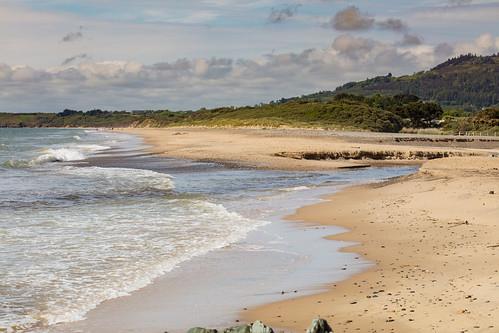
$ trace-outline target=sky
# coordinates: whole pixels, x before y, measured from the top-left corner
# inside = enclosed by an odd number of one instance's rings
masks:
[[[251,105],[323,90],[331,90],[344,83],[386,74],[401,75],[426,70],[450,57],[469,52],[484,55],[499,52],[499,1],[483,0],[371,0],[357,1],[335,0],[113,0],[0,0],[0,112],[59,112],[66,108],[85,110],[96,108],[111,110],[131,110],[154,109],[189,110],[204,107]]]

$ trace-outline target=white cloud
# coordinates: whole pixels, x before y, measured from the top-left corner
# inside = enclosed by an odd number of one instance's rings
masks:
[[[342,18],[340,27],[358,35],[341,35],[341,31],[322,28],[321,23],[330,24],[331,15],[347,6],[344,0],[187,0],[183,1],[167,0],[87,0],[84,4],[106,9],[91,15],[79,15],[74,11],[46,9],[43,4],[61,4],[58,0],[45,2],[6,0],[0,2],[0,37],[2,48],[0,63],[0,111],[58,111],[66,107],[84,109],[99,107],[112,109],[161,108],[185,109],[203,106],[251,104],[282,97],[333,88],[342,83],[391,72],[395,74],[411,73],[434,65],[459,52],[490,53],[498,49],[497,29],[498,5],[477,0],[466,6],[449,6],[448,2],[424,1],[431,9],[412,10],[419,4],[392,5],[363,2],[362,9],[370,14],[350,9],[351,16]],[[276,18],[291,19],[285,24],[266,24],[273,9],[283,9]],[[62,43],[60,39],[72,32],[68,39],[79,42]],[[26,5],[35,3],[39,6],[35,9]],[[400,33],[388,33],[386,29]]]
[[[1,111],[59,111],[65,107],[88,109],[96,107],[112,109],[162,108],[191,109],[205,106],[253,104],[274,99],[327,89],[332,89],[345,82],[388,73],[401,74],[410,73],[430,67],[443,60],[453,52],[467,51],[478,53],[497,51],[498,38],[490,34],[484,34],[472,41],[459,43],[446,48],[442,46],[420,45],[405,47],[368,38],[345,35],[338,36],[331,45],[325,48],[314,48],[301,51],[267,55],[251,59],[211,58],[180,59],[175,61],[157,63],[150,65],[129,61],[112,61],[98,62],[80,58],[80,63],[43,70],[38,70],[25,66],[20,67],[0,65],[0,88],[2,92]],[[18,103],[20,94],[24,103]]]
[[[488,54],[497,52],[499,49],[499,37],[495,37],[490,33],[486,33],[479,36],[474,40],[470,42],[466,42],[458,43],[455,47],[455,52],[459,54],[473,53],[482,54]]]

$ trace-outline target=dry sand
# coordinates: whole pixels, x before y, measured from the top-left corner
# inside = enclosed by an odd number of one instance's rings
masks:
[[[331,286],[326,293],[263,306],[244,313],[243,317],[248,320],[259,318],[274,326],[299,331],[307,327],[311,318],[320,317],[327,319],[337,332],[499,332],[499,158],[442,158],[426,163],[418,174],[391,183],[356,187],[348,189],[330,197],[328,201],[298,210],[290,219],[330,225],[344,226],[352,231],[330,238],[361,243],[343,250],[356,253],[377,264],[373,269]]]
[[[241,316],[248,321],[259,319],[273,326],[298,332],[304,330],[314,317],[326,318],[337,332],[499,332],[499,162],[497,142],[476,141],[464,143],[417,140],[395,140],[395,136],[383,136],[367,134],[339,135],[321,132],[284,131],[177,129],[138,129],[131,132],[144,136],[154,150],[167,156],[212,161],[263,168],[290,169],[324,169],[375,164],[371,161],[319,161],[301,160],[273,156],[277,152],[365,150],[378,151],[396,150],[405,152],[414,150],[441,151],[480,154],[489,157],[460,157],[441,159],[425,162],[418,174],[384,184],[354,187],[332,196],[325,202],[300,209],[289,219],[311,223],[343,226],[351,231],[330,238],[358,242],[358,245],[343,249],[364,257],[376,264],[373,268],[340,283],[327,286],[328,292],[263,306],[243,312]]]
[[[372,165],[382,165],[416,163],[421,161],[409,160],[311,160],[274,156],[281,153],[293,153],[311,152],[315,153],[332,152],[390,152],[398,152],[405,154],[412,152],[432,153],[445,152],[452,154],[466,155],[471,154],[490,154],[486,149],[495,148],[495,153],[499,155],[499,138],[495,138],[491,143],[488,139],[471,138],[475,142],[467,143],[438,141],[446,138],[440,136],[424,137],[413,135],[403,135],[350,132],[346,133],[316,130],[270,129],[222,129],[200,128],[164,128],[158,129],[148,128],[124,129],[124,131],[142,136],[148,144],[152,145],[153,152],[169,157],[218,162],[230,165],[266,169],[295,170],[318,170],[367,166]]]

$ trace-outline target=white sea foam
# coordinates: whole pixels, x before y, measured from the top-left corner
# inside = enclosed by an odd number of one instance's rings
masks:
[[[59,162],[76,161],[85,159],[85,155],[80,151],[76,149],[62,148],[55,149],[49,148],[51,149],[45,149],[42,154],[30,160],[17,160],[13,159],[5,161],[2,165],[9,168],[28,168],[51,162]]]
[[[68,166],[63,168],[59,172],[60,174],[73,175],[75,176],[89,178],[93,180],[93,185],[89,190],[95,193],[100,191],[109,192],[128,192],[132,191],[139,192],[152,189],[159,190],[170,190],[174,188],[174,184],[170,175],[142,169],[118,168],[86,167],[76,167]]]
[[[36,166],[47,163],[77,161],[84,160],[89,155],[97,152],[106,150],[111,148],[108,146],[93,144],[83,144],[81,145],[71,146],[60,148],[50,148],[42,150],[42,154],[30,160],[8,160],[2,165],[9,168],[27,168]]]
[[[95,144],[87,144],[83,145],[77,145],[76,148],[80,150],[90,152],[94,152],[106,150],[110,149],[110,147],[108,146],[99,145]]]
[[[202,200],[177,199],[173,200],[148,199],[115,204],[111,206],[107,203],[98,203],[83,207],[78,206],[56,211],[41,211],[36,214],[29,210],[19,211],[14,215],[5,217],[12,223],[21,225],[29,215],[29,225],[24,228],[7,229],[6,240],[27,239],[31,242],[24,255],[29,257],[31,265],[6,267],[9,272],[4,282],[8,285],[18,285],[21,289],[14,292],[36,295],[33,301],[42,300],[42,306],[31,307],[32,300],[24,300],[28,304],[20,304],[29,314],[31,321],[48,325],[79,320],[84,318],[87,312],[106,300],[126,295],[149,284],[157,277],[173,269],[179,264],[192,258],[229,245],[244,238],[248,232],[266,223],[247,219],[234,212],[229,212],[224,206]],[[16,251],[15,245],[8,250]]]
[[[286,192],[288,192],[301,191],[310,189],[310,187],[306,186],[295,186],[297,187],[283,188],[282,187],[281,191]]]
[[[32,164],[40,164],[50,162],[59,162],[76,161],[85,159],[85,155],[80,151],[76,149],[63,148],[55,149],[50,148],[45,150],[43,154],[32,160]]]
[[[77,135],[73,136],[73,140],[74,139],[78,141],[81,141],[81,137]]]

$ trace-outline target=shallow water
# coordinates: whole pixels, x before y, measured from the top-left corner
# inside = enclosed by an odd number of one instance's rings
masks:
[[[311,258],[311,252],[305,255],[299,246],[290,250],[289,246],[279,247],[285,240],[278,240],[283,230],[275,224],[267,224],[315,196],[354,182],[372,181],[412,172],[415,168],[384,168],[339,172],[286,172],[227,169],[215,164],[199,163],[154,157],[142,153],[142,143],[138,138],[118,133],[76,129],[0,129],[0,285],[0,328],[24,330],[83,319],[89,311],[104,301],[125,295],[149,284],[156,278],[184,270],[189,262],[202,261],[212,251],[232,244],[239,254],[281,250],[282,262],[294,262],[299,258]],[[285,265],[282,272],[311,272],[310,267],[306,270]],[[251,232],[261,227],[268,237]],[[281,286],[296,286],[296,279]]]

